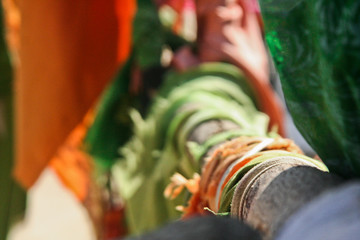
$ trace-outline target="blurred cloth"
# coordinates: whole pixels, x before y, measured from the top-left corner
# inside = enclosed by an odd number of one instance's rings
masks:
[[[260,234],[243,223],[231,218],[227,217],[213,217],[197,217],[190,219],[186,221],[180,221],[174,222],[156,231],[146,234],[142,236],[131,238],[127,238],[127,240],[186,240],[190,239],[205,240],[237,240],[241,239],[254,240],[261,240]]]
[[[26,201],[25,191],[18,186],[12,177],[13,159],[14,152],[13,149],[13,116],[12,112],[13,108],[13,96],[12,77],[13,73],[9,56],[9,49],[5,41],[5,33],[3,9],[2,5],[0,3],[0,187],[1,191],[0,204],[0,233],[1,239],[5,239],[8,231],[12,224],[20,219],[24,212]]]
[[[119,66],[127,57],[130,49],[131,23],[136,7],[136,0],[113,0],[109,1],[93,0],[67,1],[53,1],[41,0],[34,3],[30,1],[24,1],[4,0],[8,37],[10,47],[15,65],[15,107],[16,157],[15,176],[24,187],[28,188],[33,184],[56,151],[94,103]]]
[[[290,1],[268,0],[269,1],[259,1],[266,26],[266,39],[279,73],[288,108],[297,128],[306,140],[328,167],[330,171],[348,179],[360,176],[360,100],[359,96],[360,88],[360,31],[359,26],[360,6],[359,1],[314,1],[310,0],[296,1]]]
[[[340,187],[321,196],[303,208],[291,217],[290,220],[286,223],[277,240],[286,240],[290,239],[295,240],[300,240],[304,239],[311,240],[323,239],[332,240],[343,240],[358,239],[360,235],[360,182],[356,182]]]

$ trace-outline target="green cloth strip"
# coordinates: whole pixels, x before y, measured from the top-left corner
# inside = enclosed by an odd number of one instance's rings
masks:
[[[134,135],[125,146],[120,148],[120,155],[124,156],[113,167],[113,175],[118,184],[120,193],[126,202],[127,222],[131,234],[139,234],[157,227],[169,221],[179,218],[181,213],[176,211],[175,206],[185,204],[187,195],[185,191],[177,198],[173,200],[165,199],[163,192],[170,182],[170,178],[176,171],[187,178],[191,178],[195,172],[200,172],[200,151],[191,152],[196,148],[188,147],[187,138],[194,128],[203,122],[213,119],[227,119],[237,124],[245,130],[236,130],[218,135],[204,144],[203,149],[218,141],[241,134],[263,136],[267,135],[268,117],[257,110],[251,98],[240,88],[241,84],[246,82],[241,73],[229,64],[217,63],[203,65],[184,73],[178,73],[172,72],[168,74],[165,82],[158,96],[154,101],[147,117],[143,119],[137,111],[133,110],[131,114],[134,124]]]
[[[13,108],[13,93],[12,68],[5,41],[5,29],[3,23],[3,14],[2,5],[0,2],[0,193],[0,238],[5,240],[11,226],[18,220],[21,220],[24,214],[26,201],[26,194],[25,190],[21,188],[13,178],[12,173],[14,162],[14,155]]]
[[[328,171],[327,167],[321,162],[303,155],[289,152],[281,150],[273,150],[273,151],[266,153],[261,156],[254,159],[238,170],[228,182],[225,186],[223,190],[221,195],[219,212],[221,213],[230,212],[232,198],[237,185],[243,176],[254,167],[259,164],[275,157],[279,157],[281,156],[285,157],[289,157],[293,156],[304,160],[316,166],[321,170]]]
[[[193,155],[193,156],[196,161],[197,162],[201,162],[200,161],[205,154],[214,146],[237,137],[244,136],[258,136],[251,131],[252,130],[242,129],[234,129],[215,134],[208,139],[202,144],[200,145],[194,142],[187,142],[187,146],[191,149],[190,151]]]

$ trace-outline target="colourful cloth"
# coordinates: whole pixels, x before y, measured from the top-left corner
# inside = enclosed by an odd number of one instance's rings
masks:
[[[332,1],[292,0],[294,1],[262,0],[260,2],[265,22],[268,42],[278,68],[287,105],[298,129],[328,167],[332,171],[346,178],[360,176],[360,66],[360,31],[359,27],[360,5],[359,0]]]
[[[21,218],[24,212],[26,200],[26,196],[24,190],[20,188],[13,178],[12,173],[14,153],[13,119],[13,105],[12,69],[7,48],[5,42],[5,35],[4,37],[5,30],[3,22],[3,11],[1,3],[0,6],[0,190],[0,235],[2,239],[6,239],[7,233],[12,224]]]
[[[132,20],[135,9],[135,0],[119,0],[103,1],[99,0],[79,1],[52,1],[42,0],[35,3],[23,0],[19,6],[19,10],[21,21],[19,33],[19,59],[20,63],[16,68],[15,95],[16,160],[15,175],[22,185],[27,188],[32,185],[54,155],[57,149],[81,120],[94,103],[121,63],[126,59],[130,49],[130,36]]]
[[[305,239],[310,240],[325,239],[329,240],[350,239],[358,239],[360,235],[360,182],[354,182],[343,185],[323,194],[299,210],[286,222],[276,239],[279,240],[285,240],[289,239],[296,240],[300,240]]]
[[[114,176],[119,186],[119,191],[125,202],[127,222],[131,234],[138,234],[156,228],[169,221],[179,218],[181,213],[175,210],[175,206],[184,204],[186,200],[184,193],[174,200],[165,199],[163,192],[170,181],[170,177],[177,172],[190,179],[195,172],[199,172],[201,167],[200,160],[202,156],[198,154],[199,148],[193,143],[190,147],[187,142],[188,136],[195,127],[202,122],[213,119],[233,121],[240,129],[237,136],[245,134],[264,136],[267,132],[269,118],[257,110],[254,104],[253,94],[250,90],[246,80],[239,69],[229,64],[213,63],[203,65],[183,73],[171,73],[167,77],[145,120],[142,119],[138,112],[132,111],[131,115],[135,124],[134,135],[131,139],[120,151],[123,157],[117,162],[113,169]]]

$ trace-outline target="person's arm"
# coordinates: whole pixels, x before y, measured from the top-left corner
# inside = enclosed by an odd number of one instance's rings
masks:
[[[284,135],[283,122],[283,110],[280,101],[271,87],[269,79],[269,67],[267,54],[263,39],[262,28],[262,22],[259,8],[256,1],[235,0],[221,1],[216,4],[209,4],[209,2],[204,0],[198,0],[198,22],[199,26],[198,47],[198,55],[201,62],[222,61],[229,62],[237,66],[244,71],[256,93],[259,103],[260,110],[266,113],[270,118],[271,126],[278,125],[280,135]]]

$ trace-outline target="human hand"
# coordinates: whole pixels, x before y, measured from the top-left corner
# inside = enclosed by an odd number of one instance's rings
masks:
[[[267,55],[262,36],[262,24],[259,12],[259,8],[256,1],[238,0],[233,0],[217,4],[212,7],[207,6],[207,10],[200,11],[199,24],[200,31],[199,32],[199,56],[201,60],[205,62],[212,61],[228,61],[240,67],[245,73],[258,81],[268,82],[268,68]],[[202,9],[201,3],[205,4],[205,1],[199,1],[199,8]]]

